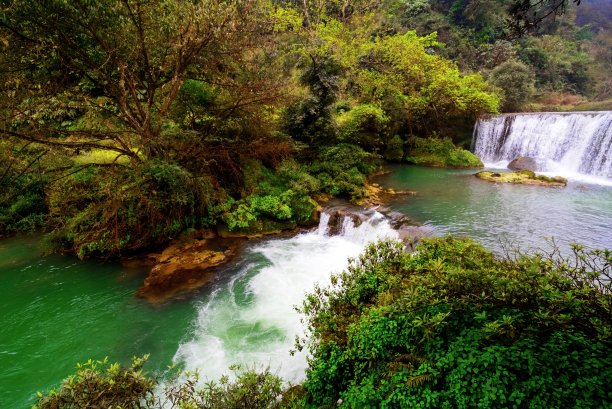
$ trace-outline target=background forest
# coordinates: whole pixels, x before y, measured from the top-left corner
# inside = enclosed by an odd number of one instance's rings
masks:
[[[609,2],[593,0],[542,22],[521,36],[512,25],[512,0],[271,1],[267,0],[176,2],[110,1],[36,2],[3,0],[0,24],[0,186],[0,235],[43,228],[52,250],[74,250],[80,257],[121,255],[160,245],[188,230],[216,226],[235,231],[260,232],[310,223],[317,205],[313,199],[332,195],[358,200],[363,194],[365,176],[377,170],[381,159],[400,161],[412,158],[411,149],[456,156],[453,145],[436,141],[445,138],[466,147],[474,121],[481,114],[526,109],[591,109],[608,106],[612,89]],[[476,158],[453,161],[454,166],[479,165]]]

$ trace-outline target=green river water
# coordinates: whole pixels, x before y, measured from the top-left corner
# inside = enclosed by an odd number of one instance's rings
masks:
[[[151,352],[150,370],[162,370],[170,363],[179,342],[187,331],[195,314],[193,303],[179,301],[160,307],[153,307],[133,295],[143,279],[143,271],[126,270],[115,264],[103,264],[95,261],[83,262],[72,257],[52,256],[42,257],[40,247],[33,238],[4,240],[0,242],[0,318],[0,408],[24,408],[30,406],[35,393],[55,385],[73,371],[77,362],[83,362],[90,358],[101,359],[107,356],[118,362],[129,363],[132,356]]]
[[[310,280],[323,280],[327,272],[313,278],[310,270],[337,271],[343,267],[338,258],[356,254],[363,244],[339,238],[326,238],[311,233],[295,238],[254,244],[243,261],[232,267],[214,291],[208,290],[155,307],[133,296],[145,276],[143,271],[128,270],[116,265],[93,261],[81,262],[72,257],[43,256],[35,237],[0,240],[0,408],[24,408],[30,406],[37,390],[46,390],[74,371],[76,362],[109,356],[111,360],[128,363],[133,355],[151,354],[148,371],[161,372],[178,356],[178,362],[206,371],[206,365],[223,367],[226,363],[252,359],[258,351],[247,351],[243,340],[255,339],[259,345],[269,344],[273,354],[284,360],[292,343],[294,323],[283,318],[299,300]],[[543,247],[544,237],[555,237],[564,249],[569,241],[577,241],[593,247],[612,247],[612,187],[574,183],[563,189],[493,184],[473,178],[472,172],[399,166],[392,168],[393,173],[379,178],[379,183],[399,189],[409,189],[419,192],[393,203],[391,207],[428,226],[438,234],[450,233],[472,235],[491,249],[500,249],[500,242],[509,241],[524,248]],[[285,310],[269,300],[288,296]],[[299,380],[300,365],[285,373]],[[297,276],[284,281],[295,269]],[[354,231],[365,237],[371,233]]]

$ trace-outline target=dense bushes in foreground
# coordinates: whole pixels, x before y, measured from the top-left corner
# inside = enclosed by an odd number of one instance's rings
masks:
[[[447,237],[424,241],[413,255],[404,253],[398,243],[386,242],[372,245],[341,274],[335,277],[331,288],[318,289],[307,297],[302,311],[307,315],[311,333],[308,343],[313,355],[305,384],[308,404],[315,406],[332,405],[340,399],[346,407],[466,408],[471,407],[521,407],[544,408],[580,407],[609,407],[612,403],[609,380],[612,375],[612,357],[609,352],[612,345],[612,254],[608,251],[585,252],[577,246],[574,260],[557,260],[539,255],[499,259],[471,240]]]
[[[201,408],[212,409],[235,408],[248,408],[259,409],[277,407],[282,390],[282,381],[267,370],[260,372],[233,367],[237,379],[231,382],[227,376],[216,383],[209,383],[197,390],[198,374],[183,375],[167,382],[162,385],[158,380],[143,375],[142,368],[147,359],[146,355],[142,358],[134,358],[132,365],[126,369],[117,364],[110,364],[106,359],[102,361],[90,361],[78,365],[76,374],[65,380],[59,390],[53,390],[46,395],[38,393],[38,402],[34,405],[34,409],[87,408],[161,408],[167,409],[176,408]]]
[[[195,378],[169,385],[163,395],[175,407],[205,408],[268,407],[318,407],[461,408],[476,407],[499,408],[598,408],[612,406],[612,391],[608,383],[612,373],[612,283],[612,254],[608,250],[586,251],[577,246],[571,260],[541,255],[497,258],[472,240],[447,237],[422,241],[414,254],[405,254],[400,243],[384,242],[372,244],[339,275],[332,278],[332,287],[317,289],[307,297],[302,309],[307,318],[309,335],[298,347],[308,347],[312,354],[305,384],[283,391],[280,380],[268,372],[238,371],[235,383],[225,379],[216,385],[197,386]],[[79,368],[77,375],[66,380],[60,389],[39,398],[39,408],[77,407],[85,401],[90,408],[111,402],[129,407],[160,407],[160,395],[153,396],[157,384],[140,373],[141,360],[134,368],[128,369],[91,362]],[[99,395],[123,400],[96,400]]]

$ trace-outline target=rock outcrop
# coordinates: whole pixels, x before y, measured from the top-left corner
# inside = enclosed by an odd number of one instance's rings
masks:
[[[474,175],[477,177],[487,181],[501,183],[524,184],[557,187],[564,187],[567,183],[567,179],[559,176],[553,177],[549,177],[540,175],[536,175],[533,171],[526,170],[512,172],[500,173],[489,171],[483,171]]]
[[[147,256],[148,261],[153,263],[151,270],[137,294],[153,303],[163,302],[181,292],[196,289],[213,281],[216,276],[215,268],[228,262],[236,252],[236,246],[231,246],[220,247],[209,239],[205,239],[175,244],[168,247],[160,254],[152,254]]]
[[[516,158],[507,165],[510,170],[529,170],[534,172],[543,170],[542,165],[541,167],[540,162],[538,159],[530,157],[525,157],[521,156]]]

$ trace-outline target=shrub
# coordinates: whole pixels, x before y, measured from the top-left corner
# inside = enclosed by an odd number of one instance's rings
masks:
[[[395,135],[387,144],[384,156],[385,159],[389,161],[399,162],[403,159],[404,155],[404,142],[399,135]]]
[[[347,144],[340,144],[335,146],[325,148],[321,150],[317,160],[310,167],[311,172],[317,177],[321,184],[321,189],[325,192],[335,196],[346,196],[354,200],[362,197],[364,192],[365,177],[377,170],[380,166],[380,156],[366,152],[358,146]]]
[[[340,130],[341,140],[346,143],[357,145],[370,152],[378,152],[384,145],[384,138],[386,130],[386,126],[389,121],[389,119],[381,108],[370,104],[364,104],[356,107],[342,114],[338,117],[338,121]]]
[[[608,385],[612,370],[612,286],[610,282],[612,254],[607,250],[586,251],[577,246],[571,259],[555,259],[541,254],[498,259],[472,240],[448,237],[424,240],[412,255],[404,253],[400,243],[386,242],[371,245],[340,275],[333,277],[331,288],[319,288],[307,296],[302,310],[307,316],[311,336],[308,346],[313,356],[304,386],[307,392],[305,404],[317,406],[334,405],[340,398],[344,407],[404,407],[408,408],[529,407],[536,408],[569,407],[600,408],[612,405],[612,393]]]
[[[450,138],[444,138],[430,137],[428,138],[413,138],[410,142],[413,146],[407,158],[407,161],[417,165],[439,167],[472,168],[482,167],[483,165],[480,159],[470,152],[461,148],[455,146]]]
[[[158,160],[146,161],[135,170],[119,166],[104,168],[92,166],[75,173],[60,184],[53,185],[49,193],[49,203],[50,213],[58,225],[52,236],[51,242],[59,245],[72,247],[81,258],[96,255],[112,255],[125,251],[133,251],[157,244],[163,244],[175,237],[186,228],[202,226],[216,220],[220,211],[218,206],[224,191],[213,189],[211,182],[206,177],[196,177],[178,165]]]
[[[523,105],[531,99],[535,92],[535,76],[531,68],[521,62],[511,60],[503,63],[493,69],[489,78],[490,82],[503,90],[503,103],[502,110],[505,112],[513,112],[520,111]]]
[[[274,375],[267,369],[260,371],[243,369],[237,366],[231,368],[236,377],[233,381],[226,375],[217,383],[212,382],[200,386],[198,374],[183,374],[179,372],[176,377],[163,383],[160,379],[148,377],[141,368],[149,357],[140,358],[134,358],[132,365],[126,368],[116,363],[110,365],[106,358],[102,361],[89,360],[84,364],[77,364],[77,373],[67,378],[58,390],[51,390],[48,394],[38,393],[38,400],[33,408],[37,409],[80,408],[130,408],[159,409],[172,407],[217,409],[248,408],[258,409],[279,407],[279,398],[283,392],[281,379]]]
[[[147,407],[147,402],[152,402],[154,398],[155,381],[146,377],[142,374],[142,365],[146,362],[147,356],[134,360],[130,367],[124,368],[116,363],[110,364],[106,358],[101,361],[88,360],[85,364],[77,364],[77,373],[66,379],[58,390],[52,390],[46,395],[38,393],[38,401],[34,408],[39,409],[52,409],[72,407],[77,408],[112,408],[125,407],[136,408]]]

